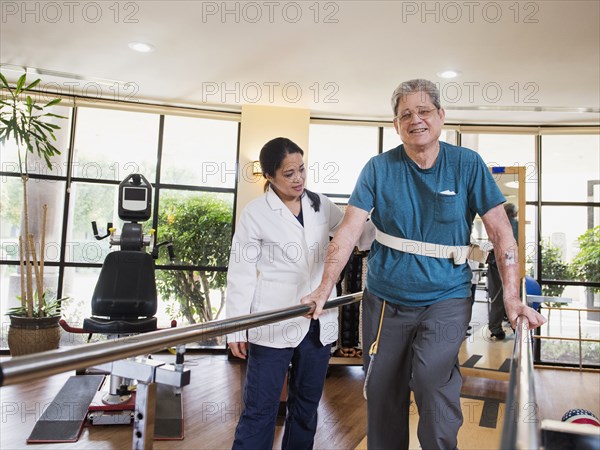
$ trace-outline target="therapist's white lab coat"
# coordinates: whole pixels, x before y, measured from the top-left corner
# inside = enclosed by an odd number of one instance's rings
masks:
[[[315,212],[307,195],[301,198],[304,227],[270,188],[264,195],[250,202],[242,213],[233,238],[227,278],[226,314],[228,318],[259,312],[299,305],[301,298],[316,289],[321,282],[330,234],[339,226],[343,217],[342,211],[326,197],[320,194],[321,204],[319,212]],[[229,342],[249,342],[273,348],[297,347],[309,331],[310,319],[303,317],[296,318],[247,330],[240,330],[227,336]],[[338,339],[338,309],[329,309],[320,316],[320,341],[325,345]],[[335,289],[329,297],[335,297]]]

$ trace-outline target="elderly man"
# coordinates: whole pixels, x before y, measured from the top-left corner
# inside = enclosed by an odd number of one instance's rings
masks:
[[[376,354],[376,358],[365,353],[366,384],[365,390],[368,400],[368,449],[407,449],[409,444],[409,408],[412,389],[419,412],[418,437],[422,448],[454,449],[457,445],[457,434],[463,420],[460,404],[461,376],[458,363],[458,353],[471,317],[470,279],[471,272],[466,260],[474,216],[479,213],[496,252],[504,287],[504,304],[513,328],[519,315],[526,316],[532,328],[544,323],[545,319],[534,310],[522,304],[520,299],[517,245],[502,204],[505,200],[485,164],[476,152],[439,141],[445,117],[437,87],[430,81],[417,79],[402,83],[393,93],[394,126],[403,144],[371,159],[362,170],[350,200],[343,222],[329,248],[323,278],[318,288],[302,299],[302,303],[316,302],[312,317],[317,318],[369,215],[378,232],[369,255],[366,287],[363,297],[363,347]]]

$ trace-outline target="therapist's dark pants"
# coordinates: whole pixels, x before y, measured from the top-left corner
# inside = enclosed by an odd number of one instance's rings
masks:
[[[298,347],[280,349],[250,344],[249,349],[244,396],[245,407],[236,429],[233,449],[271,450],[273,446],[275,428],[280,398],[286,373],[289,367],[287,410],[282,448],[289,450],[312,449],[317,425],[317,409],[321,397],[330,356],[330,345],[321,345],[319,337],[319,322],[312,319],[309,331]]]

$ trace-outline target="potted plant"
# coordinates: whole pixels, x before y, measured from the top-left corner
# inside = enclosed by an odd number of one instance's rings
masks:
[[[60,103],[61,99],[54,99],[40,106],[29,94],[41,82],[40,78],[27,85],[26,74],[21,75],[14,86],[10,85],[5,77],[0,72],[0,87],[4,90],[0,102],[0,144],[4,145],[9,141],[16,143],[20,178],[22,183],[22,225],[19,238],[19,261],[21,293],[19,306],[8,311],[11,322],[8,333],[8,343],[11,355],[15,356],[57,348],[60,338],[60,331],[58,323],[60,316],[60,300],[47,298],[49,294],[44,287],[44,269],[47,205],[43,205],[41,231],[37,237],[30,232],[27,188],[29,179],[29,171],[28,162],[30,154],[36,154],[39,158],[44,160],[49,169],[52,169],[51,157],[61,153],[52,143],[57,140],[54,132],[60,128],[57,124],[47,122],[47,118],[67,118],[49,112],[48,108]]]
[[[567,280],[571,279],[571,268],[569,264],[563,261],[561,250],[548,239],[542,242],[541,250],[542,272],[543,278],[549,280]],[[561,297],[567,285],[558,285],[542,285],[542,295],[550,297]],[[567,304],[562,302],[550,302],[548,306],[559,308]],[[533,267],[530,268],[529,275],[534,277]],[[548,323],[550,320],[551,310],[548,310]],[[550,326],[546,327],[548,335],[550,332]],[[530,260],[527,262],[531,263],[534,262]]]
[[[573,260],[572,263],[573,272],[577,278],[583,281],[597,282],[600,281],[600,225],[588,230],[577,238],[580,250]],[[595,304],[594,297],[600,295],[600,288],[590,287],[586,289],[587,299],[587,309],[593,309]],[[600,314],[592,312],[588,312],[588,318],[594,320],[599,320]]]
[[[549,280],[567,280],[571,279],[571,269],[568,263],[563,260],[561,250],[548,239],[542,243],[541,260],[542,258],[542,270],[543,278]],[[567,285],[560,285],[546,285],[542,286],[542,293],[544,296],[555,297],[561,297]],[[565,303],[556,302],[551,304],[552,306],[559,307],[565,305]]]

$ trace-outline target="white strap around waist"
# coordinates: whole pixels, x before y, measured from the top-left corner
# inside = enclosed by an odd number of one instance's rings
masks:
[[[466,263],[467,259],[480,262],[485,264],[487,258],[488,252],[475,243],[467,246],[457,246],[437,244],[418,241],[401,238],[389,235],[377,229],[375,239],[383,245],[397,250],[402,252],[424,256],[439,258],[453,259],[454,264],[459,265]]]

